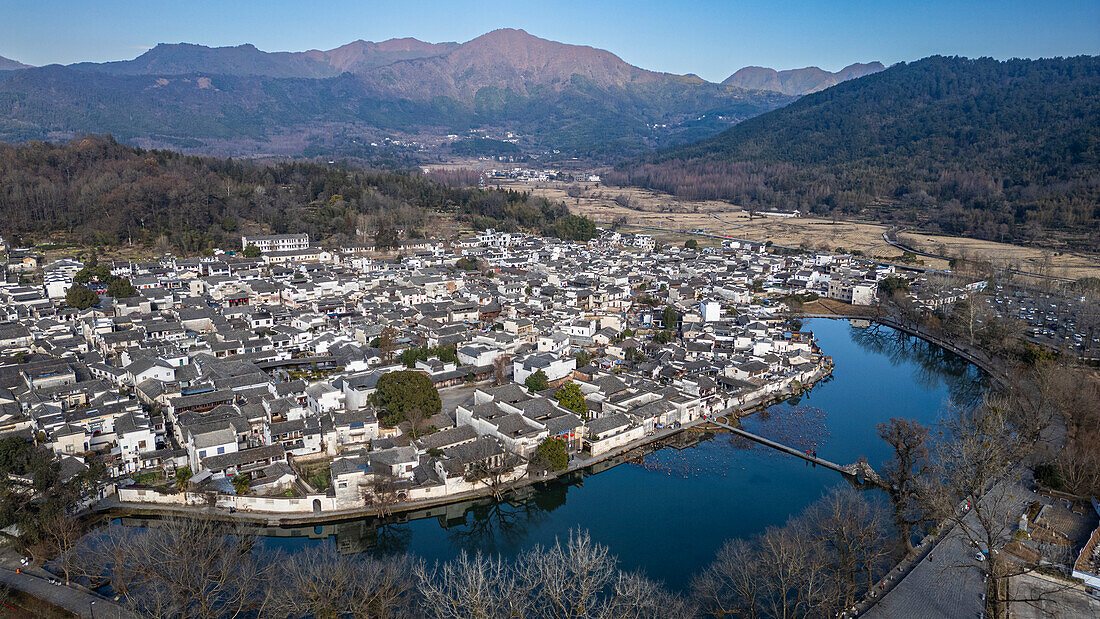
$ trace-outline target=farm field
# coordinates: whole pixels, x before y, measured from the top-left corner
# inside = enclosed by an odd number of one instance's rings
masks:
[[[890,260],[899,259],[902,252],[884,242],[882,235],[890,226],[872,222],[836,220],[810,217],[796,218],[754,217],[730,204],[717,201],[689,202],[669,195],[639,188],[589,185],[580,195],[569,196],[569,186],[564,184],[516,184],[502,186],[526,190],[555,201],[564,201],[573,213],[587,215],[603,225],[620,219],[628,225],[666,229],[668,233],[652,231],[659,240],[673,243],[687,238],[682,232],[696,229],[753,241],[771,241],[775,244],[829,251],[859,251],[868,256]],[[952,257],[987,261],[1001,267],[1008,266],[1024,271],[1069,278],[1100,277],[1100,256],[1020,246],[981,240],[913,232],[901,232],[898,240],[916,249]],[[920,257],[925,266],[941,269],[948,267],[947,260]]]

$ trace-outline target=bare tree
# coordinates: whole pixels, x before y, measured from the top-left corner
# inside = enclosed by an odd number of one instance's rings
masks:
[[[734,615],[755,618],[760,617],[760,602],[764,596],[763,567],[756,543],[741,539],[732,539],[726,541],[711,564],[695,577],[692,583],[692,593],[699,606],[700,612],[715,617]]]
[[[987,604],[993,616],[999,618],[1006,615],[1009,601],[1007,597],[1007,578],[1020,573],[1019,566],[999,550],[1015,529],[1022,509],[1021,494],[1022,467],[1017,464],[1027,445],[1011,425],[1008,412],[993,397],[971,410],[960,410],[948,421],[946,435],[950,437],[940,448],[936,477],[941,481],[928,496],[937,514],[955,528],[971,545],[988,554],[988,561],[970,561],[964,566],[947,566],[946,569],[976,566],[986,574],[988,587]]]
[[[345,617],[382,618],[413,616],[415,599],[414,562],[404,555],[380,559],[368,556],[346,557],[339,554],[330,546],[303,551],[278,561],[279,567],[272,580],[275,585],[269,610],[275,616]]]
[[[505,476],[514,471],[520,463],[520,457],[510,452],[506,452],[500,459],[485,457],[472,464],[466,476],[466,480],[475,483],[479,482],[485,485],[496,499],[502,498],[506,485]]]
[[[603,546],[592,541],[586,532],[572,531],[567,542],[556,541],[551,547],[534,547],[510,562],[478,555],[471,557],[463,552],[452,562],[440,564],[431,569],[419,566],[416,571],[424,616],[442,619],[524,617],[565,619],[587,617],[608,617],[671,618],[691,616],[691,610],[682,599],[642,576],[620,572],[616,558]]]
[[[507,371],[510,360],[510,355],[498,355],[493,361],[493,369],[494,381],[497,386],[502,385],[505,383],[507,376]]]
[[[498,617],[521,617],[530,615],[531,595],[530,581],[518,578],[513,566],[499,557],[491,558],[478,554],[472,557],[463,551],[452,561],[436,564],[431,570],[419,563],[415,570],[424,615],[441,619],[488,619]]]
[[[67,514],[63,509],[58,508],[42,516],[38,524],[38,533],[41,550],[48,556],[56,556],[55,564],[60,570],[65,580],[66,585],[71,584],[72,578],[81,574],[82,558],[75,550],[79,544],[85,530],[80,520]],[[31,556],[38,556],[39,552],[34,552]]]
[[[392,513],[392,509],[399,501],[399,489],[397,479],[392,475],[380,472],[373,474],[371,479],[366,486],[366,498],[376,509],[379,516],[386,516]]]
[[[405,416],[408,423],[408,431],[410,438],[414,440],[421,436],[421,431],[425,423],[430,417],[420,406],[414,406],[406,411]]]
[[[776,617],[802,617],[819,616],[828,612],[829,602],[837,597],[827,589],[831,583],[826,572],[826,564],[819,545],[805,543],[801,527],[789,525],[782,527],[769,527],[759,539],[766,595],[761,598],[761,607],[766,615]]]
[[[920,512],[921,500],[921,470],[928,456],[929,431],[916,421],[900,418],[891,418],[889,422],[876,425],[881,438],[891,445],[894,451],[894,456],[882,469],[882,476],[887,485],[886,489],[893,507],[895,526],[908,555],[913,552],[912,537],[912,527],[925,519]]]
[[[391,326],[385,326],[380,333],[378,347],[381,353],[384,362],[388,362],[392,360],[397,347],[396,339],[398,334],[397,329]]]
[[[827,566],[827,574],[836,581],[830,589],[843,595],[835,602],[840,602],[842,608],[851,607],[859,593],[873,588],[876,580],[888,569],[889,545],[887,541],[886,519],[881,510],[865,500],[850,486],[834,487],[809,507],[802,517],[809,538],[822,546]]]
[[[89,573],[100,575],[108,580],[121,601],[139,613],[154,616],[233,616],[248,610],[261,615],[270,598],[271,564],[259,562],[248,535],[206,519],[170,518],[159,522],[155,528],[132,531],[115,525],[80,550],[89,560]]]
[[[1092,495],[1100,489],[1100,449],[1083,447],[1078,441],[1073,441],[1058,453],[1055,461],[1066,489],[1073,493],[1084,496]]]

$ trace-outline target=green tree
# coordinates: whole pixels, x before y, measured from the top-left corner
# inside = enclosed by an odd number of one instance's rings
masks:
[[[253,244],[249,244],[242,250],[242,255],[247,258],[257,258],[261,256],[261,252],[259,248]]]
[[[476,271],[480,270],[480,267],[478,259],[474,257],[469,257],[463,256],[458,259],[455,266],[460,269],[467,271]]]
[[[653,341],[659,344],[665,344],[669,343],[672,339],[672,331],[668,329],[663,330],[659,331],[653,336]]]
[[[885,278],[878,283],[878,291],[885,296],[891,296],[897,291],[905,292],[909,291],[910,287],[908,280],[904,278],[895,276],[890,276]]]
[[[569,381],[564,384],[554,393],[554,397],[563,407],[576,413],[587,419],[588,415],[588,408],[583,394],[576,383]]]
[[[549,388],[549,383],[548,378],[544,371],[540,369],[526,378],[524,382],[525,386],[532,392],[542,391]]]
[[[74,277],[74,282],[80,284],[85,284],[93,282],[107,282],[111,277],[110,268],[105,264],[101,264],[93,257]]]
[[[538,446],[529,464],[531,468],[541,471],[557,471],[564,470],[568,465],[568,455],[565,442],[554,437],[547,437]]]
[[[175,479],[177,487],[182,490],[186,489],[193,474],[191,468],[187,465],[176,470],[175,475]]]
[[[378,381],[370,400],[384,411],[379,420],[387,426],[392,427],[405,420],[408,412],[413,409],[419,409],[427,418],[441,412],[441,402],[438,391],[428,376],[421,372],[409,370],[402,370],[385,374]]]
[[[250,488],[251,477],[250,473],[236,474],[232,479],[232,483],[234,490],[237,495],[243,495],[247,494]]]
[[[382,226],[377,229],[374,239],[376,251],[383,251],[398,248],[398,239],[396,230],[388,226]]]
[[[685,242],[684,247],[687,249],[691,249],[693,250],[698,249],[699,245],[697,239],[690,239]]]
[[[437,357],[444,363],[458,363],[457,354],[457,349],[455,344],[447,344],[449,345],[440,346],[435,349]]]
[[[674,329],[678,326],[679,316],[675,309],[670,304],[664,308],[662,315],[662,323],[665,329]]]
[[[111,297],[122,299],[137,296],[138,292],[128,278],[119,277],[112,280],[106,290],[106,294]]]
[[[585,367],[591,363],[591,354],[587,350],[583,350],[578,351],[574,356],[576,360],[578,368]]]
[[[88,287],[81,284],[75,284],[69,288],[66,294],[66,304],[72,307],[83,310],[94,306],[98,303],[99,299],[98,295]]]

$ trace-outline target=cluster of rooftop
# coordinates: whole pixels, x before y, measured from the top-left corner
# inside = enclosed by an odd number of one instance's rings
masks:
[[[301,510],[350,510],[388,501],[412,501],[466,494],[522,479],[536,450],[547,440],[562,440],[575,468],[733,408],[740,409],[819,378],[831,364],[809,333],[791,329],[778,297],[813,293],[871,304],[878,282],[895,270],[844,255],[770,253],[764,245],[732,241],[707,249],[657,247],[651,237],[607,231],[586,244],[490,230],[455,241],[419,240],[401,256],[381,255],[361,246],[323,251],[302,235],[247,237],[241,243],[263,249],[260,258],[233,256],[110,263],[111,275],[131,279],[139,294],[126,300],[101,296],[97,305],[84,310],[67,307],[51,287],[68,286],[83,265],[74,259],[25,268],[30,252],[13,250],[12,267],[0,292],[0,433],[19,433],[47,444],[76,471],[93,459],[106,463],[108,475],[95,497],[116,492],[127,501],[192,501],[187,495],[147,489],[186,470],[190,488],[214,492],[239,509],[277,509],[271,497],[296,497]],[[373,397],[381,376],[403,369],[423,373],[443,396],[444,409],[420,426],[387,427]],[[575,386],[584,404],[558,397],[567,382]],[[531,389],[531,376],[545,377],[545,388]]]

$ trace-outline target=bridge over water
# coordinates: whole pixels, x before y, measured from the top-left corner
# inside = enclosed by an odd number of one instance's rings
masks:
[[[732,433],[766,446],[854,478],[861,484],[869,484],[885,488],[886,484],[873,468],[864,460],[845,465],[841,465],[763,437],[715,419],[707,419],[708,422],[727,430]]]

